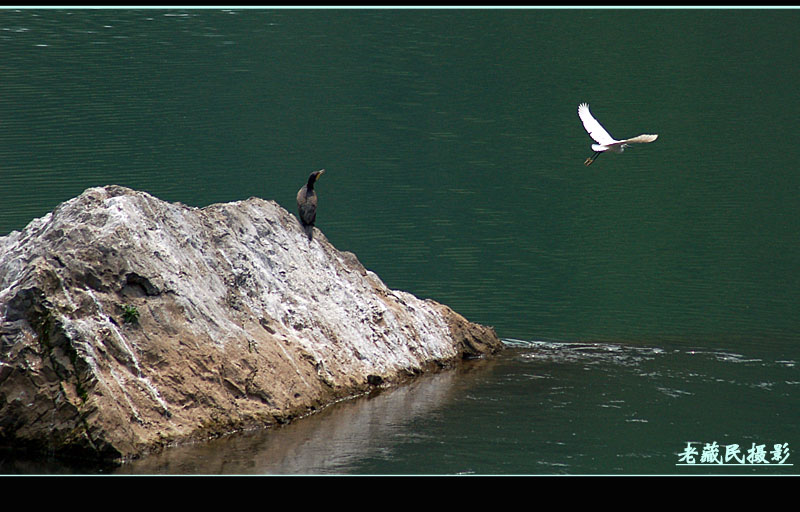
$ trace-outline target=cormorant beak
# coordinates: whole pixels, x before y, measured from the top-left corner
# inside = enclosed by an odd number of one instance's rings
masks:
[[[326,169],[320,169],[322,170],[318,171],[316,178],[317,180],[324,174],[325,170]]]

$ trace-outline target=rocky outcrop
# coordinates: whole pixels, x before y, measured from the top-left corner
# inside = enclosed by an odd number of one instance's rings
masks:
[[[500,350],[502,345],[493,329],[469,322],[444,305],[387,288],[375,274],[365,269],[353,254],[336,250],[318,229],[310,242],[295,217],[275,203],[257,198],[199,208],[161,201],[146,193],[115,186],[89,189],[23,229],[0,238],[0,443],[114,459],[131,458],[178,441],[203,438],[238,429],[283,423],[307,414],[337,400],[401,381],[409,376]]]

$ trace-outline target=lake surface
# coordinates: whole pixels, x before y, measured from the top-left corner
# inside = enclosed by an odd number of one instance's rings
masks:
[[[791,454],[783,465],[678,466],[688,442],[701,454],[704,445],[800,449],[800,317],[800,175],[793,149],[797,132],[800,43],[800,10],[596,9],[116,9],[0,9],[0,237],[93,186],[119,184],[194,206],[259,197],[273,199],[293,213],[295,193],[311,171],[324,168],[317,225],[338,249],[352,251],[390,287],[445,303],[471,320],[493,326],[510,347],[503,355],[372,397],[343,402],[285,428],[233,436],[201,446],[180,447],[112,471],[117,473],[374,474],[796,474]],[[658,132],[659,140],[583,165],[592,143],[576,115],[583,101],[617,139]],[[2,460],[0,472],[96,472],[43,461]]]

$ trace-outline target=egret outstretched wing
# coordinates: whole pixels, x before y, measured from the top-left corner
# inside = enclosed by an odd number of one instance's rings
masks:
[[[656,140],[658,136],[657,134],[644,134],[628,139],[621,141],[623,144],[634,143],[648,143],[652,142]]]
[[[581,103],[578,108],[578,114],[586,130],[595,141],[602,145],[610,145],[617,142],[590,113],[589,105],[585,103]]]

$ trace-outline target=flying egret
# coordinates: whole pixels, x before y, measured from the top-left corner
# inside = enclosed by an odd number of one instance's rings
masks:
[[[649,143],[655,141],[659,135],[655,134],[644,134],[631,138],[623,140],[615,140],[591,114],[587,103],[581,103],[578,107],[578,115],[588,133],[598,144],[592,144],[591,148],[595,153],[590,157],[585,160],[584,164],[588,166],[603,152],[609,150],[620,153],[631,143]]]

